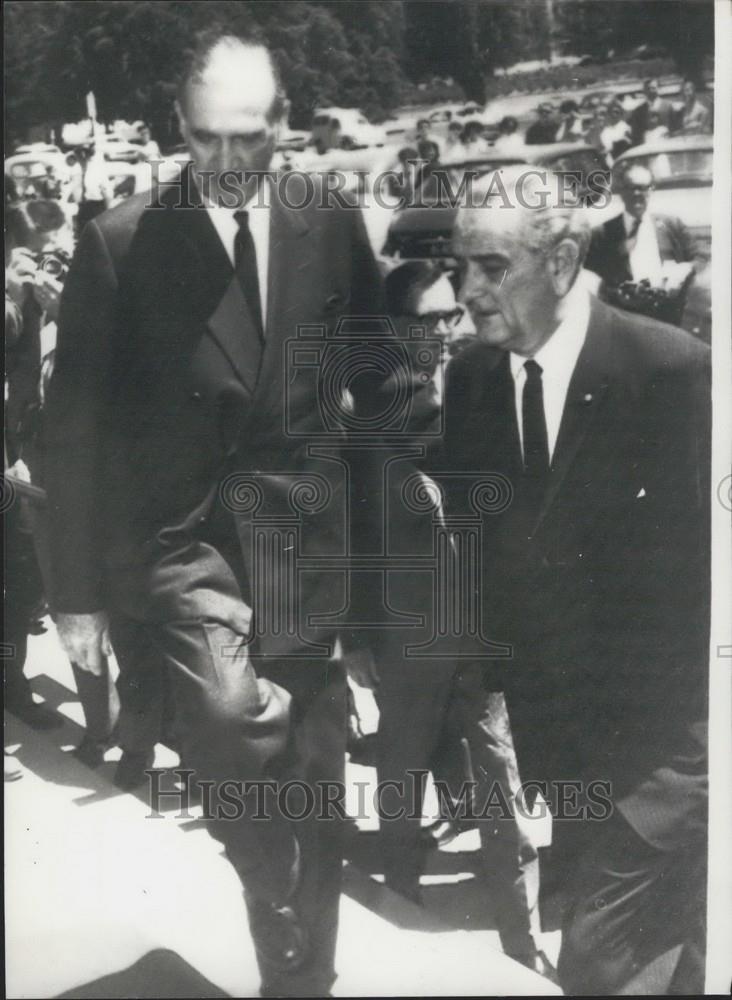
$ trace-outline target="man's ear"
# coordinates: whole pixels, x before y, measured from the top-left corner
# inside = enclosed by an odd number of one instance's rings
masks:
[[[574,240],[565,238],[555,247],[549,259],[549,273],[553,288],[558,297],[564,297],[573,285],[581,265],[580,258],[580,250],[578,245]]]

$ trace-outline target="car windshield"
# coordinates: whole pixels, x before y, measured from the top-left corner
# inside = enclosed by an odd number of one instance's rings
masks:
[[[654,153],[644,156],[630,157],[622,161],[625,172],[632,165],[642,164],[651,170],[656,188],[668,188],[690,186],[704,186],[712,184],[713,154],[712,149],[686,149],[682,150]]]
[[[559,155],[554,157],[548,156],[544,162],[546,166],[557,172],[577,172],[581,174],[583,179],[593,172],[607,169],[601,157],[594,149],[586,149]]]
[[[43,163],[26,161],[26,162],[14,164],[11,168],[11,172],[14,177],[22,177],[37,176],[45,174],[45,167]]]

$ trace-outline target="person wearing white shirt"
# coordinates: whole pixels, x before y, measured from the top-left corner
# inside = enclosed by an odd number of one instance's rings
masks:
[[[77,224],[80,231],[86,223],[98,215],[111,205],[113,194],[113,190],[106,167],[104,156],[99,143],[93,142],[87,151],[87,157],[82,163],[81,196],[77,216]]]
[[[542,370],[544,415],[545,416],[550,464],[553,458],[570,382],[581,350],[585,342],[590,313],[590,303],[588,291],[578,282],[564,300],[563,318],[550,338],[532,355],[532,359]],[[523,397],[527,379],[526,356],[512,351],[510,355],[510,367],[514,382],[516,417],[523,454],[524,450],[522,414],[523,410]]]
[[[600,276],[606,286],[618,286],[628,281],[646,281],[652,286],[672,291],[684,283],[698,256],[698,251],[692,235],[680,219],[651,212],[648,208],[653,187],[653,176],[647,166],[635,165],[615,178],[614,189],[623,201],[624,211],[594,230],[585,266]]]
[[[608,108],[608,123],[600,133],[599,137],[601,145],[607,156],[612,162],[631,145],[632,137],[632,131],[630,126],[625,120],[623,107],[619,102],[613,101]]]
[[[515,117],[511,116],[505,116],[499,124],[499,134],[494,142],[493,147],[494,151],[504,156],[522,156],[525,151],[525,145],[523,139],[518,131],[518,123]]]
[[[565,142],[582,141],[584,134],[581,120],[579,117],[579,108],[576,102],[570,99],[562,102],[559,109],[562,118],[555,137],[555,141],[560,142]]]

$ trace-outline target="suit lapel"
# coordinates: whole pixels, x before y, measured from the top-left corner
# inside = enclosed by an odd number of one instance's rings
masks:
[[[225,290],[233,271],[228,255],[205,208],[199,191],[193,180],[191,168],[189,167],[182,173],[180,189],[173,185],[161,197],[162,204],[173,209],[174,226],[174,239],[177,254],[193,263],[197,275],[196,288],[204,298],[205,309],[214,310]]]
[[[264,344],[256,392],[258,396],[265,394],[273,399],[273,404],[281,405],[283,370],[283,343],[289,337],[295,336],[298,323],[308,319],[299,312],[301,298],[297,293],[302,286],[310,260],[310,242],[307,238],[310,228],[304,219],[304,210],[298,210],[283,204],[278,195],[279,185],[273,184],[270,214],[270,232],[268,262],[266,325]],[[299,201],[292,193],[288,184],[288,194],[297,205]]]
[[[679,256],[674,235],[664,219],[661,217],[654,216],[653,219],[657,244],[661,261],[679,259]]]
[[[192,208],[180,209],[175,213],[177,224],[176,234],[180,252],[193,262],[202,299],[202,310],[206,332],[217,345],[246,389],[253,395],[257,383],[262,355],[262,346],[247,302],[228,255],[205,207],[189,167],[183,174],[181,186],[182,205]],[[270,238],[270,266],[272,242]]]
[[[581,351],[569,386],[555,449],[548,485],[532,533],[536,532],[556,501],[564,481],[580,448],[586,440],[594,424],[612,378],[611,325],[611,313],[604,304],[593,298],[585,343]]]

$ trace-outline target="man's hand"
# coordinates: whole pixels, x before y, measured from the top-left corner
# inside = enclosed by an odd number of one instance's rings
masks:
[[[101,676],[105,658],[112,653],[109,637],[109,617],[106,612],[100,611],[88,614],[58,614],[56,618],[58,637],[67,656],[72,663],[96,676]]]
[[[5,271],[5,291],[18,307],[22,308],[27,295],[27,285],[33,284],[38,268],[29,250],[21,248],[16,248],[12,252]]]
[[[378,686],[380,679],[371,649],[356,649],[344,652],[343,657],[347,673],[352,682],[361,687],[373,690]]]
[[[60,299],[63,288],[63,284],[51,275],[43,271],[38,271],[36,275],[33,289],[36,300],[45,313],[48,321],[57,322]]]

